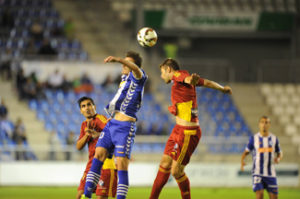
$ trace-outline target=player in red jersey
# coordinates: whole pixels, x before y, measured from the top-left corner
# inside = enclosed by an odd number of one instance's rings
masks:
[[[103,115],[97,114],[96,109],[94,102],[91,98],[87,97],[83,97],[78,100],[81,114],[87,119],[81,124],[81,130],[79,138],[78,138],[76,146],[79,151],[87,144],[88,144],[89,155],[89,159],[85,170],[82,178],[81,179],[76,198],[79,199],[83,193],[86,180],[86,176],[91,167],[95,152],[95,147],[97,143],[99,135],[105,126],[107,122],[107,118]],[[116,168],[113,158],[107,158],[104,163],[102,170],[100,179],[96,189],[96,193],[97,199],[106,199],[109,197],[115,197],[116,193],[117,185],[117,175]]]
[[[173,81],[173,85],[171,91],[171,96],[172,106],[169,107],[169,111],[176,116],[176,124],[166,144],[164,152],[157,175],[152,188],[150,199],[158,199],[160,193],[163,187],[167,182],[171,173],[176,180],[181,192],[182,199],[191,199],[190,188],[190,182],[184,171],[185,166],[188,164],[191,156],[197,146],[201,136],[201,131],[198,120],[197,114],[198,110],[197,105],[196,91],[195,86],[202,86],[219,90],[225,93],[231,94],[232,92],[230,86],[224,86],[224,87],[213,81],[201,78],[199,75],[195,74],[190,75],[187,71],[181,70],[177,62],[172,59],[167,59],[160,65],[161,77],[167,84]]]

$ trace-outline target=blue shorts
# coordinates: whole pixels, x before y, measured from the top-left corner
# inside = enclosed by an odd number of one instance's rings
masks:
[[[120,121],[113,119],[106,124],[106,125],[99,137],[96,147],[102,147],[108,150],[109,154],[113,154],[113,152],[116,157],[126,157],[130,159],[131,152],[134,142],[135,135],[136,129],[136,123],[134,122]]]
[[[255,192],[262,189],[266,189],[267,191],[272,193],[274,194],[278,194],[278,190],[277,181],[276,177],[266,177],[255,175],[254,174],[252,178],[253,182],[253,191]]]

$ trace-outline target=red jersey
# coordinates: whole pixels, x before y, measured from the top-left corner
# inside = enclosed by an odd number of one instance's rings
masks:
[[[100,132],[103,130],[107,122],[107,118],[103,115],[96,114],[95,116],[90,123],[90,125],[95,131]],[[95,152],[95,150],[98,139],[98,137],[96,138],[92,138],[91,136],[89,137],[88,137],[87,141],[89,153],[89,158],[86,169],[90,170],[88,169],[92,166],[91,165]],[[85,122],[82,122],[80,135],[78,139],[79,141],[85,134],[85,129],[87,126],[87,121],[83,121]]]
[[[169,111],[174,115],[180,117],[180,118],[189,122],[197,122],[198,120],[198,114],[197,99],[196,90],[195,86],[194,86],[184,83],[184,79],[190,75],[187,71],[183,70],[179,70],[174,73],[174,74],[172,78],[173,82],[173,85],[171,91],[171,96],[172,106],[169,107]],[[204,83],[204,79],[202,78],[201,77],[197,85],[198,86],[202,86]]]

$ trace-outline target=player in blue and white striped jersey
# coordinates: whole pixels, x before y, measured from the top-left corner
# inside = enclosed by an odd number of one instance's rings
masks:
[[[282,158],[282,151],[281,151],[278,138],[276,136],[269,132],[269,129],[271,124],[270,119],[266,116],[262,116],[259,121],[259,132],[254,135],[250,137],[249,142],[245,150],[242,155],[241,162],[241,170],[244,171],[245,162],[245,158],[251,151],[253,158],[253,165],[252,170],[253,190],[256,194],[256,199],[263,199],[264,189],[268,191],[270,199],[278,199],[278,190],[276,174],[275,170],[274,163],[279,163]]]
[[[124,59],[122,58],[110,56],[104,60],[105,63],[116,62],[121,63],[123,68],[122,73],[122,80],[116,94],[105,109],[112,119],[107,124],[101,133],[98,141],[96,147],[95,155],[92,164],[91,168],[87,175],[84,193],[81,198],[91,198],[92,193],[98,182],[101,174],[100,172],[104,161],[108,155],[113,153],[115,155],[117,162],[118,177],[117,194],[117,199],[125,199],[127,195],[129,185],[128,178],[128,167],[135,136],[137,118],[136,114],[140,108],[143,96],[144,87],[147,77],[145,73],[141,68],[142,59],[138,53],[129,51]]]

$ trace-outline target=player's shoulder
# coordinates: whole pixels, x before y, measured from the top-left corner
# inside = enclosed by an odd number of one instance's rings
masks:
[[[189,75],[189,72],[186,70],[178,70],[174,72],[174,76],[177,77],[181,76],[182,75]]]
[[[129,76],[129,80],[133,81],[139,83],[137,82],[142,82],[146,80],[148,77],[145,72],[142,68],[139,68],[140,72],[141,70],[142,76],[142,77],[138,79],[136,79],[136,77],[132,74],[134,73],[130,72],[128,78]]]
[[[274,134],[271,132],[270,131],[269,136],[275,139],[279,138]]]
[[[85,119],[81,124],[81,127],[86,126],[87,122]]]
[[[142,78],[140,79],[144,79],[144,80],[148,78],[148,77],[145,71],[141,68],[140,69],[142,73]]]
[[[97,114],[95,118],[96,119],[100,120],[102,123],[107,123],[107,119],[108,121],[107,117],[101,114]]]
[[[253,139],[254,141],[254,139],[259,137],[260,135],[260,133],[258,132],[256,133],[252,135],[251,135],[249,139]]]

